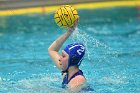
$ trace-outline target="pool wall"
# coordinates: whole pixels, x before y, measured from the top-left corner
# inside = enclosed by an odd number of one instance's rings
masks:
[[[140,1],[138,0],[118,0],[120,1],[112,0],[113,1],[107,0],[87,0],[87,2],[84,2],[84,0],[81,0],[81,2],[67,2],[67,3],[65,2],[55,3],[52,5],[53,4],[49,3],[47,1],[46,5],[36,6],[38,5],[34,6],[36,5],[29,7],[11,7],[11,8],[7,6],[7,9],[5,6],[5,8],[1,6],[4,6],[4,2],[3,5],[1,2],[0,5],[1,5],[0,10],[0,16],[6,16],[19,15],[24,14],[39,13],[48,13],[53,12],[61,6],[59,5],[69,4],[73,6],[77,9],[87,9],[100,8],[111,7],[124,6],[122,7],[127,6],[134,6],[139,7],[140,5]],[[8,5],[10,5],[9,2]],[[42,1],[44,0],[40,0]],[[47,4],[48,3],[48,6]]]

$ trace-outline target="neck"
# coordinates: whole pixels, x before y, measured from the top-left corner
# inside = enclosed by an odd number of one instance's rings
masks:
[[[77,72],[79,71],[79,68],[76,66],[71,66],[70,68],[69,66],[68,75],[68,80]]]

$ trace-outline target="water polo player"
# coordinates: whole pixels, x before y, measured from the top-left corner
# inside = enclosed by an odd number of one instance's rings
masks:
[[[85,53],[85,49],[84,45],[80,43],[76,43],[68,45],[62,50],[62,54],[61,56],[58,52],[61,47],[63,44],[68,38],[72,33],[74,30],[78,22],[78,20],[76,20],[74,26],[67,29],[69,30],[66,32],[52,43],[48,49],[49,54],[57,67],[62,71],[63,82],[62,83],[62,88],[68,87],[69,89],[74,90],[79,90],[82,86],[83,85],[85,84],[86,80],[83,74],[83,72],[79,69],[79,65],[80,65],[82,60]]]

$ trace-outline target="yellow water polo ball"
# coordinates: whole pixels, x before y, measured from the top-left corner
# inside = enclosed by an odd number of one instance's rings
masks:
[[[61,6],[55,13],[54,17],[56,24],[62,28],[65,28],[73,26],[76,19],[79,17],[78,14],[77,10],[72,7],[73,6],[67,5],[63,5],[65,6]]]

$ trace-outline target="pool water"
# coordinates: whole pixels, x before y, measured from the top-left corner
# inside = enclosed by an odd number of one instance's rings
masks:
[[[69,43],[78,42],[83,42],[86,47],[86,55],[80,67],[84,73],[87,80],[87,85],[91,87],[95,91],[80,91],[86,93],[139,93],[140,91],[140,54],[140,10],[135,7],[115,7],[113,8],[98,9],[84,10],[79,10],[80,19],[78,27],[71,37],[66,42],[63,47]],[[55,67],[47,52],[47,49],[54,40],[65,32],[65,30],[59,28],[56,24],[53,19],[53,13],[48,14],[33,14],[14,16],[4,17],[0,17],[0,80],[0,92],[3,93],[68,93],[69,91],[61,88],[61,74],[59,70]]]

